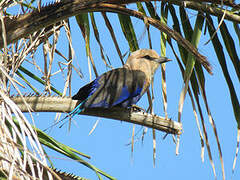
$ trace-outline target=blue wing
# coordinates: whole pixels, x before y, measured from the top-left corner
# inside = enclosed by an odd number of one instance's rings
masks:
[[[99,77],[95,79],[95,80],[90,83],[86,85],[81,88],[80,89],[77,94],[75,94],[72,98],[73,100],[77,100],[81,101],[81,102],[85,100],[93,94],[100,86],[100,83],[99,85],[98,80],[101,78]]]
[[[102,75],[90,83],[80,89],[77,94],[72,97],[72,99],[80,101],[80,104],[74,109],[92,108],[96,107],[109,108],[115,106],[128,107],[132,105],[137,103],[137,102],[141,97],[145,91],[144,87],[145,81],[145,74],[141,71],[137,71],[129,70],[122,68],[118,68],[107,72]],[[77,110],[76,113],[80,113]]]

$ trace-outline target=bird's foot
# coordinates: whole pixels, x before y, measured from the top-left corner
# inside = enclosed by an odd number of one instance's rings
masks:
[[[141,112],[139,111],[146,112],[145,109],[144,109],[141,107],[134,104],[131,106],[131,110],[134,111]]]

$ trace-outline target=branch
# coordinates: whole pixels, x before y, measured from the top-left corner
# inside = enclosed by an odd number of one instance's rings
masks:
[[[161,31],[161,32],[165,32],[167,35],[175,40],[188,51],[192,53],[196,58],[199,62],[199,63],[203,65],[206,70],[211,74],[212,74],[212,68],[206,57],[200,54],[195,46],[185,39],[177,32],[168,27],[168,26],[160,21],[150,17],[145,16],[144,14],[138,11],[131,10],[124,7],[112,4],[99,4],[100,7],[96,6],[95,8],[99,10],[103,10],[111,12],[116,12],[122,14],[128,15],[129,16],[133,16],[135,17],[143,20],[149,24],[150,24]]]
[[[215,5],[215,6],[211,4],[195,2],[196,1],[188,1],[170,0],[166,0],[170,3],[180,6],[184,6],[185,8],[189,8],[194,10],[201,11],[205,13],[208,13],[215,16],[219,17],[223,17],[224,14],[224,17],[224,18],[233,22],[240,23],[240,16],[238,14],[234,14],[234,13],[228,10],[220,8]],[[237,8],[239,9],[239,5]],[[224,11],[225,12],[225,16],[224,13]]]
[[[240,5],[235,3],[234,4],[234,0],[189,0],[188,2],[190,1],[194,3],[195,2],[203,4],[212,4],[222,6],[222,5],[236,8],[239,8]],[[127,4],[139,2],[145,2],[158,1],[162,1],[172,3],[177,5],[181,4],[182,5],[187,1],[181,0],[182,1],[178,0],[109,0],[105,3],[122,4]]]
[[[48,6],[42,8],[40,11],[36,10],[28,14],[20,16],[16,19],[11,20],[6,17],[5,26],[7,34],[6,38],[8,43],[18,40],[20,38],[25,37],[34,32],[44,27],[48,27],[50,25],[72,16],[76,15],[80,13],[89,12],[93,12],[97,11],[102,12],[111,12],[123,14],[136,17],[143,20],[147,20],[147,22],[162,31],[166,33],[169,37],[174,39],[182,46],[187,50],[193,54],[196,58],[205,68],[211,75],[212,73],[211,66],[205,56],[201,55],[198,51],[190,42],[183,38],[180,34],[173,30],[163,23],[155,19],[148,17],[146,17],[143,13],[136,11],[114,4],[99,3],[105,0],[99,0],[99,2],[94,4],[93,0],[87,3],[84,0],[76,0],[72,1],[66,0],[61,2],[52,4]],[[0,48],[4,45],[0,35]],[[115,2],[117,0],[108,0],[111,2]],[[0,28],[0,33],[1,35],[1,26]],[[83,5],[83,1],[86,3]],[[92,4],[88,4],[91,2]]]
[[[104,108],[92,108],[86,109],[79,114],[101,117],[128,122],[145,126],[152,128],[169,133],[179,135],[182,131],[182,124],[171,120],[172,119],[166,119],[163,117],[142,112],[137,112],[130,109],[123,108],[117,107],[108,109]],[[74,100],[70,98],[66,98],[50,96],[28,96],[23,98],[34,112],[71,112],[75,107],[78,101]],[[28,112],[28,108],[21,97],[11,97],[11,100],[15,102],[18,106],[22,112]]]
[[[9,17],[5,17],[5,27],[7,35],[7,45],[23,37],[25,37],[40,29],[48,26],[75,15],[82,13],[97,11],[107,11],[100,7],[100,3],[118,4],[117,5],[133,3],[137,2],[150,1],[152,0],[66,0],[55,3],[49,5],[41,8],[40,10],[35,10],[27,14],[21,15],[11,19]],[[171,0],[162,0],[179,6],[183,6],[189,8],[200,11],[202,11],[212,14],[210,15],[218,16],[222,17],[225,10],[217,7],[215,7],[210,4],[204,3],[213,1],[211,0],[206,1],[200,0],[187,1]],[[234,22],[240,23],[240,16],[231,12],[226,10],[225,17],[227,19]],[[3,46],[2,30],[2,26],[0,26],[0,48],[4,47]],[[99,9],[94,9],[97,5]],[[219,4],[219,1],[214,2]]]

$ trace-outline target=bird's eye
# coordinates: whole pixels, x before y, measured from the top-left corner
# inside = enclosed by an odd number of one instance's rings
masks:
[[[146,55],[142,57],[150,60],[154,59],[148,55]]]

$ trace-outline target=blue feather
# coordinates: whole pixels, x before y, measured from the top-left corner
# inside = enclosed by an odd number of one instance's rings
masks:
[[[87,99],[83,101],[79,104],[79,105],[74,108],[73,111],[72,111],[67,115],[73,117],[77,114],[81,113],[84,108],[81,107],[83,103],[85,103]]]
[[[62,121],[69,117],[73,118],[76,114],[78,114],[82,112],[84,108],[81,107],[83,103],[85,103],[86,102],[88,98],[87,99],[83,101],[80,103],[79,104],[78,106],[77,106],[69,113],[61,120],[59,121]]]
[[[122,89],[121,94],[117,100],[113,103],[113,107],[114,106],[122,102],[131,97],[131,95],[129,91],[127,86],[124,86]]]
[[[91,104],[87,107],[90,108],[94,108],[98,107],[109,108],[114,106],[119,105],[122,107],[128,107],[132,105],[132,104],[136,104],[136,103],[141,97],[142,87],[137,87],[136,91],[135,91],[132,93],[129,92],[127,86],[124,86],[122,89],[121,94],[117,100],[111,105],[108,103],[106,99],[103,100],[99,102],[94,104]]]
[[[125,86],[123,88],[120,96],[118,100],[113,103],[113,106],[120,104],[122,104],[123,107],[127,107],[132,105],[133,104],[134,104],[139,100],[140,96],[142,89],[141,87],[137,87],[136,91],[135,91],[132,93],[131,94],[128,90],[128,88],[129,87]],[[139,95],[139,98],[135,99],[134,97],[138,97]],[[124,103],[124,102],[128,102],[129,103]],[[125,104],[127,105],[124,105]]]

